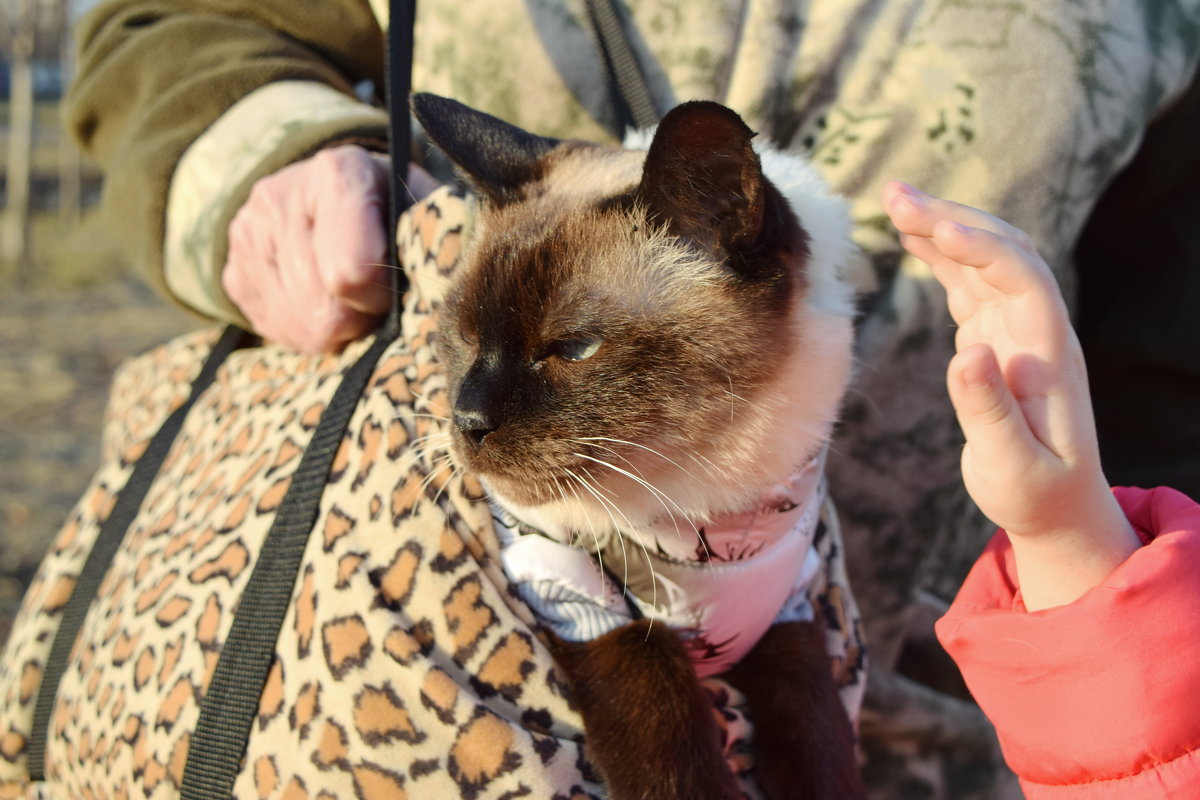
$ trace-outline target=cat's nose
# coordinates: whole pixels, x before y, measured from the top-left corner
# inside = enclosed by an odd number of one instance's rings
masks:
[[[505,362],[494,352],[486,352],[479,355],[464,376],[453,404],[453,422],[468,443],[478,446],[501,425],[505,398],[512,389],[503,366]]]
[[[455,425],[467,440],[476,445],[480,445],[489,434],[496,430],[497,426],[492,418],[478,409],[469,409],[459,408],[454,411],[453,420]]]

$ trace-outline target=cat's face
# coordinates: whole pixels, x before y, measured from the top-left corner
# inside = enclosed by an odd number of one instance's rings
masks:
[[[778,192],[763,179],[746,126],[731,112],[713,104],[682,107],[664,120],[649,154],[539,139],[437,98],[417,103],[418,115],[453,159],[459,146],[478,151],[480,141],[509,137],[499,179],[468,157],[464,168],[490,198],[445,307],[438,341],[450,388],[453,413],[453,453],[459,466],[478,474],[500,499],[535,525],[573,529],[639,525],[667,513],[702,518],[738,509],[813,453],[826,438],[848,371],[849,321],[806,312],[808,237]],[[455,131],[449,135],[429,116],[449,113]],[[487,130],[462,144],[462,130]]]

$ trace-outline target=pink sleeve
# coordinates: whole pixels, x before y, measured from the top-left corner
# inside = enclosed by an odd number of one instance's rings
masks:
[[[1119,489],[1113,490],[1133,525],[1154,539],[1131,556],[1101,584],[1070,605],[1027,614],[1021,602],[1008,537],[999,531],[973,568],[948,613],[936,626],[939,639],[958,665],[978,703],[996,726],[1007,762],[1020,778],[1028,800],[1127,800],[1131,798],[1195,798],[1200,784],[1200,505],[1172,489]]]

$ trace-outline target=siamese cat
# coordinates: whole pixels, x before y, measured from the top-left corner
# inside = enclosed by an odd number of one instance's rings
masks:
[[[667,113],[644,151],[540,137],[445,98],[417,94],[413,110],[433,142],[453,161],[481,199],[477,227],[444,306],[438,340],[453,409],[451,451],[457,467],[480,476],[493,502],[506,573],[540,619],[584,721],[587,753],[616,799],[738,798],[740,789],[723,756],[717,725],[699,678],[719,673],[746,695],[755,731],[755,778],[767,798],[863,798],[856,765],[853,732],[832,677],[821,626],[804,591],[818,565],[812,541],[823,489],[819,466],[851,369],[852,299],[838,272],[852,254],[845,202],[829,195],[809,166],[773,153],[767,167],[789,196],[766,177],[749,128],[735,112],[712,102],[688,102]]]

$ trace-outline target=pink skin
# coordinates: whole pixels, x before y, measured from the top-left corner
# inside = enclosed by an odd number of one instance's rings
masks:
[[[384,220],[390,160],[353,145],[329,148],[258,181],[228,228],[229,249],[221,280],[227,294],[261,336],[293,349],[311,353],[332,352],[373,330],[391,302]],[[409,188],[419,199],[438,184],[417,166],[409,171]]]
[[[949,310],[957,325],[956,350],[947,372],[948,390],[967,441],[962,456],[963,480],[971,496],[987,517],[1006,531],[1012,543],[1024,603],[1029,612],[1070,603],[1101,582],[1139,546],[1139,540],[1114,499],[1101,470],[1083,356],[1054,278],[1027,235],[985,212],[926,195],[905,184],[891,181],[883,189],[884,208],[900,233],[902,247],[929,265],[946,291]]]

